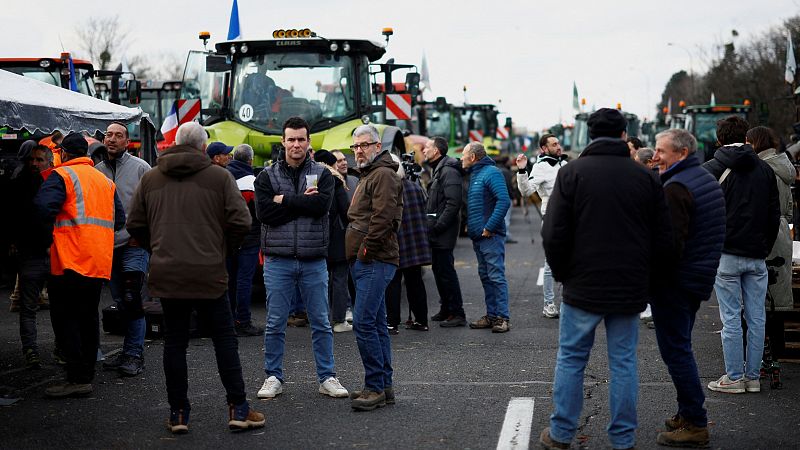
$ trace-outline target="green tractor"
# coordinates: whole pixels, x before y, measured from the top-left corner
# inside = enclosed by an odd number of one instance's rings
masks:
[[[591,141],[588,134],[588,126],[587,122],[591,113],[582,112],[575,115],[575,122],[572,137],[571,147],[569,151],[565,152],[573,158],[578,157],[588,145]],[[621,111],[627,122],[627,133],[629,137],[638,137],[640,133],[640,120],[636,114]]]
[[[374,76],[383,65],[372,64],[383,56],[386,50],[383,44],[369,40],[331,39],[322,37],[308,29],[300,30],[278,30],[273,33],[273,39],[225,41],[215,45],[215,51],[190,51],[184,74],[181,99],[200,101],[199,119],[208,132],[210,141],[220,141],[234,146],[245,142],[254,148],[256,166],[276,159],[281,149],[282,123],[291,116],[303,117],[310,125],[312,149],[341,150],[351,158],[352,132],[359,126],[384,117],[383,100],[374,88]],[[376,124],[383,146],[399,153],[405,153],[403,133],[394,125]],[[419,74],[408,74],[406,92],[418,91]],[[202,32],[200,38],[206,42],[211,35]],[[384,33],[388,40],[391,30],[385,28]],[[390,72],[387,81],[392,86]]]
[[[717,121],[724,118],[732,115],[736,115],[746,119],[752,109],[748,101],[743,104],[701,105],[693,105],[687,106],[683,109],[684,119],[683,128],[692,133],[697,140],[698,147],[697,152],[703,156],[703,161],[707,161],[713,158],[714,153],[717,148],[716,127]]]

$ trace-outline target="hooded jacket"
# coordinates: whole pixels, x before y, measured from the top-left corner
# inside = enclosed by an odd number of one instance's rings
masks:
[[[769,254],[777,236],[780,217],[779,196],[774,172],[766,162],[761,161],[749,144],[735,144],[722,147],[715,152],[713,159],[705,163],[704,167],[719,180],[727,168],[732,170],[721,185],[725,195],[727,224],[726,229],[726,237],[723,253],[750,258],[765,259]]]
[[[454,158],[444,155],[437,163],[433,170],[432,180],[428,187],[428,196],[426,208],[429,239],[431,248],[442,249],[451,249],[455,247],[459,231],[459,214],[462,202],[463,180],[463,175],[460,162]]]
[[[779,194],[779,203],[781,211],[780,223],[777,237],[770,253],[766,259],[771,274],[768,288],[772,303],[769,298],[766,305],[769,311],[774,306],[775,310],[791,310],[793,306],[792,281],[792,241],[789,229],[789,224],[792,220],[793,210],[793,198],[791,190],[791,186],[795,179],[796,170],[786,153],[779,153],[774,149],[769,149],[757,153],[760,159],[770,165],[776,176],[776,181]],[[783,258],[783,264],[779,264]]]
[[[536,192],[542,200],[541,212],[544,216],[553,189],[558,172],[567,162],[566,157],[555,157],[547,154],[543,154],[538,157],[532,168],[529,176],[524,171],[520,171],[517,175],[517,183],[520,191],[523,197],[528,197]]]
[[[227,169],[233,175],[240,192],[246,203],[251,216],[252,222],[251,228],[241,245],[242,248],[254,247],[259,245],[260,237],[261,224],[256,215],[254,184],[255,178],[253,168],[248,164],[237,160],[233,160],[228,163]]]
[[[151,167],[147,162],[124,151],[119,158],[104,160],[94,167],[116,184],[119,197],[127,213],[129,210],[132,196],[142,177]],[[127,230],[124,228],[115,232],[114,247],[118,248],[128,244],[130,236]]]
[[[554,278],[564,284],[563,297],[565,303],[598,314],[612,313],[631,314],[640,312],[645,309],[651,286],[650,282],[655,266],[672,254],[672,237],[667,206],[661,184],[654,173],[632,160],[626,142],[620,139],[601,137],[593,140],[578,159],[566,165],[559,171],[542,228],[543,247]]]
[[[158,159],[157,167],[143,176],[131,202],[127,226],[129,233],[151,253],[148,287],[151,296],[166,298],[206,299],[219,298],[226,292],[228,279],[225,260],[227,251],[238,248],[251,226],[250,214],[231,174],[223,168],[212,164],[209,158],[199,150],[188,146],[179,145],[166,149]]]
[[[473,240],[481,239],[484,228],[492,233],[502,236],[506,235],[505,223],[504,218],[511,204],[507,186],[503,175],[492,159],[487,156],[477,161],[468,169],[470,176],[467,205],[467,213],[468,235]]]
[[[388,150],[383,150],[374,160],[361,170],[361,178],[354,193],[348,213],[349,223],[345,240],[345,250],[348,261],[353,261],[357,258],[362,261],[369,262],[375,260],[399,266],[399,249],[397,236],[403,213],[403,181],[397,173],[399,164],[393,161]]]

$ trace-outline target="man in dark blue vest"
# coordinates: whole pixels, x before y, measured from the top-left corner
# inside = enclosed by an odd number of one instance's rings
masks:
[[[672,129],[658,134],[653,162],[658,168],[663,184],[673,229],[674,259],[666,262],[655,276],[656,289],[652,301],[652,312],[660,353],[667,366],[677,392],[678,412],[664,423],[668,431],[659,433],[656,441],[662,445],[684,447],[707,447],[709,442],[706,411],[704,407],[704,395],[692,349],[691,338],[695,317],[701,303],[710,297],[725,238],[726,220],[724,195],[716,179],[703,168],[696,152],[697,140],[686,130]]]
[[[348,397],[348,392],[336,379],[333,350],[333,335],[328,316],[328,276],[326,260],[329,237],[329,213],[335,181],[329,171],[308,156],[310,141],[308,122],[298,117],[291,117],[284,123],[282,141],[286,157],[263,170],[255,181],[256,213],[262,224],[262,251],[264,255],[264,277],[268,305],[265,336],[265,365],[266,379],[258,394],[258,398],[272,398],[281,393],[284,380],[282,366],[285,343],[285,331],[291,307],[298,292],[306,306],[311,327],[313,347],[320,393],[334,397]]]

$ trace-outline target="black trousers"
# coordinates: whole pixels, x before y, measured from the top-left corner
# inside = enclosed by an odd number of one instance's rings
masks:
[[[164,345],[163,362],[169,403],[172,410],[187,409],[191,406],[188,397],[188,373],[186,355],[190,334],[190,319],[192,310],[196,310],[199,324],[207,323],[210,327],[216,358],[218,371],[226,393],[227,402],[238,405],[246,400],[245,388],[238,350],[238,344],[229,302],[226,295],[216,299],[161,299],[164,316]]]
[[[454,267],[454,258],[452,249],[434,249],[432,251],[432,269],[438,292],[440,297],[441,306],[441,310],[447,316],[451,316],[465,317],[465,313],[463,309],[463,300],[457,273]]]
[[[99,322],[98,307],[104,279],[85,277],[67,269],[63,275],[51,277],[48,286],[49,291],[51,319],[58,347],[67,363],[67,381],[80,384],[91,383],[94,377],[99,339]]]
[[[420,265],[397,270],[394,277],[387,287],[385,297],[386,301],[387,319],[387,325],[391,327],[397,327],[401,321],[400,315],[401,311],[400,305],[401,299],[401,281],[405,277],[406,292],[409,304],[409,309],[415,321],[424,325],[428,325],[428,320],[427,295],[424,283],[422,279],[422,269]]]

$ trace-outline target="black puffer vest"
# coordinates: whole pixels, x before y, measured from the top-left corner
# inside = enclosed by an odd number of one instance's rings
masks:
[[[327,212],[325,215],[317,218],[306,216],[301,216],[285,224],[278,226],[262,225],[262,248],[268,256],[288,257],[307,260],[327,257],[329,238],[329,216]],[[301,168],[292,171],[285,162],[281,161],[265,169],[271,184],[276,193],[289,193],[302,195],[307,187],[306,175],[317,175],[318,179],[326,169],[312,160],[307,159]]]
[[[726,231],[726,218],[725,201],[722,190],[717,180],[701,166],[698,158],[691,156],[667,171],[664,186],[674,183],[678,183],[686,187],[693,199],[693,209],[687,239],[684,246],[684,252],[678,268],[678,284],[698,300],[703,301],[709,299],[715,280]]]

